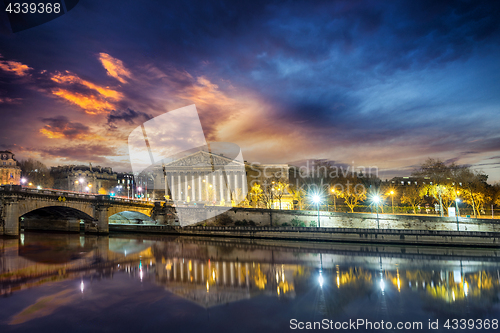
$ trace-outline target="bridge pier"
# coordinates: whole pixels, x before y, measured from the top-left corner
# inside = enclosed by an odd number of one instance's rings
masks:
[[[97,221],[97,233],[102,234],[108,234],[109,232],[109,222],[108,224],[109,215],[108,211],[109,207],[110,206],[108,202],[99,202],[94,205],[94,217]]]
[[[4,196],[1,205],[0,209],[1,213],[0,225],[3,221],[3,228],[0,228],[0,235],[15,236],[15,237],[19,236],[19,205],[17,196]]]

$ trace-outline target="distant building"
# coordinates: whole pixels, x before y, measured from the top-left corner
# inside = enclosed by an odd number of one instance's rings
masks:
[[[17,161],[14,158],[14,154],[9,151],[0,151],[0,185],[19,185],[21,177],[21,169],[18,165]]]
[[[420,185],[431,184],[432,186],[432,182],[429,177],[395,177],[390,180],[385,182],[388,182],[394,186],[401,186]]]
[[[71,165],[52,167],[51,170],[51,174],[54,179],[54,188],[64,190],[68,190],[72,191],[104,194],[108,194],[113,191],[114,191],[117,185],[117,173],[112,171],[110,167],[93,166],[90,164],[89,166],[79,165]]]
[[[131,173],[118,173],[117,176],[117,185],[115,191],[114,189],[114,193],[118,196],[135,197],[135,189],[134,187],[136,183],[135,182],[134,175]]]

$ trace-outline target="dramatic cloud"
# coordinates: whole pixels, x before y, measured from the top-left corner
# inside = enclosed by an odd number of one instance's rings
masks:
[[[49,147],[40,149],[40,156],[47,158],[56,158],[60,160],[69,162],[80,161],[83,163],[93,162],[98,163],[111,163],[109,157],[118,155],[114,147],[104,145],[88,144],[81,144],[79,145],[71,145],[60,147]]]
[[[93,83],[82,79],[76,75],[69,72],[65,70],[65,74],[57,73],[51,76],[51,80],[58,85],[52,89],[52,94],[62,98],[82,108],[86,113],[91,114],[107,113],[115,108],[114,102],[118,101],[123,98],[123,95],[119,92]]]
[[[96,139],[96,136],[91,134],[89,127],[80,123],[76,122],[70,122],[67,117],[63,116],[56,116],[58,117],[46,118],[42,119],[43,122],[47,124],[39,131],[44,135],[49,138],[55,138],[78,139]]]
[[[7,72],[11,72],[19,76],[26,76],[31,68],[28,66],[20,62],[14,61],[10,61],[0,60],[0,69],[1,69]],[[2,58],[1,54],[0,58]]]
[[[135,111],[131,109],[128,109],[123,111],[113,111],[109,114],[107,118],[108,120],[108,124],[114,128],[116,127],[115,124],[116,122],[123,121],[129,124],[136,124],[136,120],[142,123],[152,118],[152,116],[146,113],[138,111]]]
[[[99,53],[99,59],[106,70],[108,75],[115,78],[122,83],[127,83],[126,78],[131,78],[131,73],[126,69],[121,60],[114,58],[108,54],[104,53]]]

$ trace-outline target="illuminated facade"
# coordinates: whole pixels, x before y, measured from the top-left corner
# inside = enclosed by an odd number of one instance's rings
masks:
[[[14,154],[9,151],[0,151],[0,185],[19,185],[20,183],[21,169],[18,165],[16,160],[14,158]]]
[[[246,193],[247,184],[243,164],[226,157],[214,154],[204,151],[199,151],[192,154],[156,168],[156,174],[163,174],[163,177],[156,177],[160,183],[158,187],[169,188],[169,198],[175,202],[198,202],[209,203],[217,205],[231,205],[232,200],[239,201],[243,199],[241,194]]]
[[[54,188],[58,189],[82,192],[105,194],[107,194],[117,186],[117,174],[109,167],[102,167],[98,166],[94,167],[91,165],[87,166],[81,165],[69,165],[65,166],[51,167],[51,174],[54,178]]]
[[[154,174],[155,185],[155,189],[165,189],[169,199],[179,203],[200,203],[212,205],[229,206],[237,205],[245,200],[247,192],[256,183],[262,186],[272,185],[273,179],[281,179],[287,186],[289,168],[287,164],[274,164],[242,163],[224,156],[204,151],[199,151],[161,166],[156,166]],[[282,209],[293,209],[291,197],[287,192],[280,198]],[[274,198],[272,207],[279,210],[280,204],[278,198]]]

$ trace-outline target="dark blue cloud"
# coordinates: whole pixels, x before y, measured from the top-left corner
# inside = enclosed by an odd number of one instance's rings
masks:
[[[68,70],[85,80],[120,88],[135,105],[120,102],[120,110],[136,110],[158,105],[148,94],[151,88],[165,83],[154,76],[148,88],[121,84],[106,74],[98,59],[98,53],[104,52],[120,59],[137,75],[148,76],[144,64],[152,64],[168,75],[172,69],[189,72],[194,77],[205,76],[225,90],[222,79],[239,89],[250,92],[272,108],[273,116],[277,121],[300,125],[307,129],[316,128],[324,141],[339,143],[386,145],[394,141],[419,142],[427,153],[460,149],[479,152],[498,151],[497,121],[495,117],[500,101],[499,68],[500,48],[500,2],[496,1],[313,1],[156,1],[142,2],[122,1],[83,1],[69,13],[44,25],[20,33],[0,35],[0,53],[6,58],[20,61],[38,70],[43,69],[49,72]],[[18,80],[0,71],[0,97],[30,98],[26,88],[11,84]],[[196,79],[172,75],[168,81],[169,88],[176,90],[191,86]],[[40,89],[50,89],[53,83],[42,74],[32,72]],[[85,93],[85,87],[74,87],[75,92]]]

